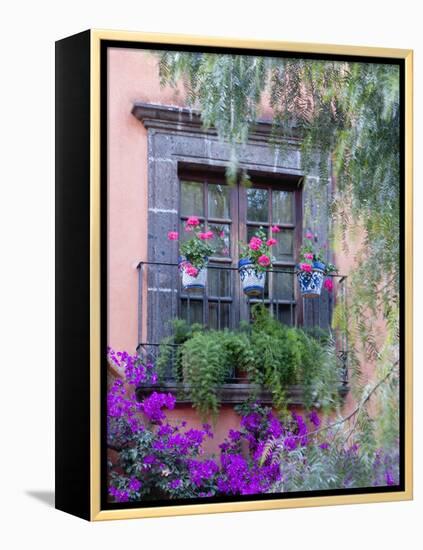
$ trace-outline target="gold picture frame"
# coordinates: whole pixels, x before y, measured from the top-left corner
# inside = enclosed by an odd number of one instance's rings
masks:
[[[92,521],[245,511],[406,500],[413,499],[412,400],[413,396],[412,349],[413,327],[412,323],[413,199],[413,54],[412,50],[368,47],[237,39],[105,30],[92,30],[57,42],[57,148],[58,170],[56,179],[59,192],[57,221],[59,232],[58,245],[66,253],[69,241],[62,240],[63,233],[70,231],[66,208],[74,213],[80,211],[84,221],[84,241],[89,258],[72,277],[85,277],[90,300],[68,319],[63,321],[65,304],[64,293],[73,293],[71,281],[58,284],[58,355],[56,359],[56,395],[58,415],[56,434],[57,456],[56,487],[58,508]],[[114,43],[161,45],[166,44],[194,47],[261,50],[265,52],[283,52],[390,59],[403,62],[405,72],[403,102],[404,132],[404,291],[403,310],[405,363],[404,370],[404,488],[400,491],[286,498],[187,504],[151,507],[127,507],[104,509],[101,504],[101,442],[103,421],[101,413],[101,395],[104,373],[101,369],[101,330],[102,238],[101,219],[104,214],[101,197],[102,142],[101,137],[101,106],[102,98],[101,47],[106,41],[110,46]],[[76,162],[81,164],[81,191],[65,197],[61,191],[69,182],[64,174],[71,161],[71,141],[80,130],[87,138],[81,141]],[[71,104],[69,114],[61,113],[67,109],[69,89],[72,83],[81,85],[78,93],[88,96]],[[76,346],[84,339],[84,361],[76,366],[77,359],[68,355],[69,345]],[[70,277],[68,260],[62,255],[58,255],[58,277]],[[66,456],[75,445],[84,447],[72,464],[68,464]],[[71,381],[77,384],[73,391],[85,391],[80,400],[67,398]],[[83,332],[75,337],[66,333],[70,323],[78,323]],[[81,435],[80,428],[83,419],[89,419],[89,424]],[[86,101],[85,111],[78,113],[78,101]],[[70,115],[79,126],[75,131],[71,127]],[[81,409],[75,418],[75,401]],[[81,300],[80,294],[72,298]],[[69,74],[65,73],[67,61]],[[69,430],[74,431],[70,440]],[[74,438],[81,438],[80,444]],[[89,111],[89,119],[84,118]]]

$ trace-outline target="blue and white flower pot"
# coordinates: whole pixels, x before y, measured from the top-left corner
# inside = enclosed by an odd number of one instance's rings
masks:
[[[323,284],[325,273],[326,266],[324,263],[314,261],[311,272],[301,271],[298,272],[297,275],[301,293],[303,297],[314,298],[320,296]]]
[[[207,267],[205,266],[198,270],[198,274],[194,277],[188,274],[185,269],[185,264],[187,261],[184,257],[179,257],[178,261],[179,267],[182,277],[182,287],[186,290],[201,290],[205,289],[206,284],[207,280]]]
[[[248,296],[261,296],[263,295],[266,279],[266,272],[258,270],[254,265],[251,259],[247,258],[239,260],[238,268],[244,293]]]

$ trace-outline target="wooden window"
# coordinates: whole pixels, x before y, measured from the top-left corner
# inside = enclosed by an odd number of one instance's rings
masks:
[[[298,323],[297,301],[294,269],[301,240],[301,192],[280,182],[268,184],[253,184],[251,188],[244,189],[240,187],[241,205],[240,227],[241,237],[249,241],[259,227],[263,227],[267,232],[268,237],[272,236],[271,227],[276,225],[280,228],[280,232],[273,235],[277,240],[277,244],[273,248],[273,254],[275,258],[273,269],[268,273],[264,295],[261,299],[250,300],[250,306],[256,302],[263,301],[269,308],[272,314],[285,324],[294,325]]]
[[[251,306],[257,302],[263,302],[280,321],[287,324],[297,324],[299,315],[296,306],[297,301],[293,270],[301,237],[301,191],[291,183],[287,184],[283,182],[255,183],[249,189],[239,185],[228,187],[225,183],[224,177],[211,176],[180,177],[180,234],[182,239],[189,238],[189,234],[183,230],[188,216],[197,216],[207,229],[214,232],[217,245],[216,255],[210,259],[208,274],[208,283],[205,293],[180,293],[180,314],[190,322],[198,322],[215,329],[232,328],[238,326],[240,321],[249,319]],[[275,236],[279,243],[272,249],[275,257],[274,271],[268,273],[264,295],[260,298],[247,300],[242,293],[237,269],[239,257],[239,241],[247,241],[261,225],[270,237],[272,225],[278,225],[282,231]]]

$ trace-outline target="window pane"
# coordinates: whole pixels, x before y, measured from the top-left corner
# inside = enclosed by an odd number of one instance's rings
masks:
[[[277,224],[288,224],[293,223],[293,193],[291,192],[274,190],[272,193],[272,223]]]
[[[191,182],[183,181],[181,184],[181,215],[184,216],[192,216],[190,215],[204,216],[204,204],[203,199],[204,187],[202,183],[198,182]]]
[[[211,218],[229,219],[230,217],[229,187],[224,185],[212,184],[208,184],[208,216]]]
[[[193,300],[181,299],[181,317],[186,320],[189,324],[198,323],[203,324],[203,300]]]
[[[214,232],[214,237],[213,241],[211,241],[216,248],[215,256],[220,257],[230,257],[231,255],[230,229],[230,225],[226,224],[215,224],[209,223],[209,229]]]
[[[220,330],[226,328],[230,328],[230,310],[231,304],[227,303],[209,302],[209,328]]]
[[[192,238],[193,234],[192,232],[186,231],[185,227],[186,225],[186,220],[180,220],[180,227],[179,236],[179,240],[181,243],[191,238]]]
[[[210,268],[208,271],[208,292],[209,296],[231,297],[231,270],[223,269]]]
[[[294,300],[294,273],[289,273],[273,272],[272,276],[273,278],[273,300]],[[278,269],[276,266],[275,269]],[[282,266],[280,269],[283,269]]]
[[[280,233],[276,234],[275,237],[277,241],[277,244],[273,246],[272,250],[274,255],[277,260],[293,259],[293,240],[294,234],[293,230],[287,229],[283,229]]]
[[[247,189],[247,218],[249,221],[268,222],[268,191],[265,189]]]
[[[279,320],[282,324],[289,325],[295,325],[295,305],[278,305],[274,304],[274,308],[273,313],[274,317]]]

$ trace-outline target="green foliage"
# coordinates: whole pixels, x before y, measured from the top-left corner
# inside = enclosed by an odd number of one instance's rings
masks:
[[[161,84],[176,86],[181,79],[184,84],[188,104],[193,107],[200,106],[202,119],[205,128],[215,127],[220,137],[228,141],[231,146],[231,161],[228,165],[227,176],[229,183],[235,183],[238,177],[238,169],[239,165],[236,148],[237,144],[244,144],[248,138],[249,127],[256,119],[258,115],[260,98],[266,86],[267,78],[267,58],[230,55],[221,55],[196,53],[170,52],[166,51],[160,54],[159,71]],[[249,178],[244,174],[243,179]]]
[[[305,406],[310,407],[317,403],[324,411],[336,407],[339,384],[339,373],[334,346],[331,335],[323,330],[307,332],[299,329],[283,325],[271,317],[264,307],[258,305],[253,308],[254,321],[251,327],[242,327],[239,331],[222,330],[224,331],[203,330],[200,325],[190,327],[185,321],[177,320],[173,322],[174,336],[166,339],[162,342],[157,363],[160,378],[164,379],[169,370],[169,365],[173,364],[177,379],[187,385],[186,390],[195,408],[205,417],[210,414],[215,415],[219,407],[219,388],[227,378],[241,372],[246,373],[252,384],[252,398],[259,387],[264,386],[272,393],[274,405],[282,411],[287,408],[286,391],[289,386],[300,384],[303,389]]]
[[[282,449],[277,459],[276,459],[284,473],[282,480],[276,484],[273,490],[279,492],[327,490],[336,489],[340,487],[370,487],[374,485],[386,485],[386,472],[390,471],[397,476],[398,466],[398,456],[392,448],[390,453],[383,454],[383,461],[379,459],[376,451],[366,459],[364,452],[358,452],[358,447],[345,448],[342,444],[341,436],[331,440],[329,448],[322,448],[317,442],[288,452]]]
[[[239,331],[207,331],[199,324],[189,325],[185,320],[176,319],[171,322],[173,335],[164,339],[161,343],[156,365],[160,381],[165,381],[171,373],[180,382],[186,383],[186,391],[194,406],[203,417],[216,414],[218,410],[220,401],[218,392],[219,388],[229,376],[233,376],[236,370],[248,372],[255,358],[252,351],[246,327],[241,327]]]
[[[217,415],[219,408],[219,399],[218,392],[219,388],[224,382],[228,374],[228,370],[224,355],[224,347],[222,341],[212,332],[206,332],[202,333],[197,333],[183,344],[181,351],[183,376],[184,382],[189,384],[189,394],[194,406],[205,419],[210,415]]]
[[[305,406],[310,407],[313,403],[317,403],[325,410],[336,405],[339,385],[339,372],[334,344],[331,336],[323,331],[318,332],[318,338],[300,329],[283,325],[270,316],[266,308],[259,304],[253,307],[253,325],[251,335],[251,343],[255,356],[255,360],[250,371],[250,376],[254,381],[267,387],[272,394],[275,406],[282,409],[286,406],[286,390],[288,385],[301,384],[303,389]]]
[[[172,335],[163,339],[159,347],[159,351],[156,363],[156,370],[160,381],[165,381],[171,375],[175,377],[178,381],[182,381],[182,368],[181,345],[189,339],[196,333],[203,329],[202,325],[195,323],[191,325],[182,319],[174,319],[171,323],[171,327]]]

